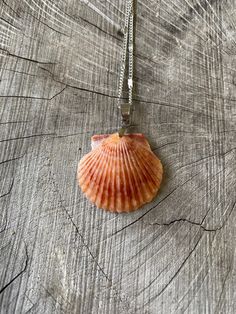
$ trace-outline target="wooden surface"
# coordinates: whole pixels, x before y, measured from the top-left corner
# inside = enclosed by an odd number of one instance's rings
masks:
[[[116,108],[125,6],[125,0],[0,0],[0,240],[0,313],[136,313],[140,314],[171,313],[236,313],[236,266],[235,262],[236,222],[236,38],[236,2],[232,0],[142,0],[137,3],[135,70],[135,108],[132,131],[144,132],[164,165],[165,177],[160,193],[154,201],[135,213],[122,215],[110,214],[96,208],[87,201],[78,188],[75,180],[77,164],[80,158],[90,150],[90,138],[93,134],[110,133],[117,129],[119,121]]]

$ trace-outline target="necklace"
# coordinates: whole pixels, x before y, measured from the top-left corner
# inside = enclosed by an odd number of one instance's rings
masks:
[[[134,0],[128,0],[126,6],[125,16],[124,35],[118,94],[118,108],[121,118],[121,126],[116,134],[93,135],[91,141],[92,151],[83,157],[79,162],[77,176],[78,182],[81,189],[90,201],[100,208],[114,212],[130,212],[136,210],[146,203],[151,202],[159,190],[162,178],[163,170],[161,162],[151,150],[149,143],[143,134],[138,133],[130,134],[126,133],[131,121],[130,116],[131,116],[133,92],[133,58],[134,36]],[[124,87],[126,70],[127,71],[128,103],[123,103],[122,99],[122,95]]]
[[[133,50],[134,44],[133,40],[134,36],[134,0],[128,0],[126,7],[125,19],[124,32],[124,36],[122,53],[119,84],[118,95],[118,108],[121,112],[121,128],[119,132],[120,135],[123,135],[126,129],[130,124],[130,118],[132,107],[133,82]],[[128,79],[127,83],[128,87],[128,103],[124,103],[121,101],[123,88],[124,88],[124,79],[125,75],[126,65],[128,65]],[[128,54],[128,63],[127,60],[127,52]]]

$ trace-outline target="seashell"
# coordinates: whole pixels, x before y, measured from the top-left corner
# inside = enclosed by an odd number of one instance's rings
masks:
[[[120,137],[118,133],[110,135],[94,135],[92,138],[92,151],[83,157],[79,163],[77,175],[78,182],[82,190],[90,201],[94,203],[97,207],[114,212],[130,212],[139,208],[144,204],[152,201],[159,189],[162,178],[163,170],[161,162],[151,150],[150,146],[143,134],[128,134]]]

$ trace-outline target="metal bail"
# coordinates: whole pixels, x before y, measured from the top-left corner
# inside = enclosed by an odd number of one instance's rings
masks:
[[[121,111],[122,121],[122,127],[128,127],[130,125],[130,121],[131,107],[129,103],[123,103],[122,105],[121,103],[119,107]]]

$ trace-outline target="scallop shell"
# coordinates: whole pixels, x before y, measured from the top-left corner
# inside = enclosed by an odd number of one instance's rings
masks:
[[[142,134],[130,134],[120,137],[118,133],[110,135],[96,135],[92,137],[92,151],[83,157],[79,163],[77,176],[78,182],[82,190],[91,202],[93,202],[97,207],[114,212],[130,212],[136,210],[144,204],[150,202],[158,192],[162,178],[163,170],[161,162],[151,150],[149,143]]]

